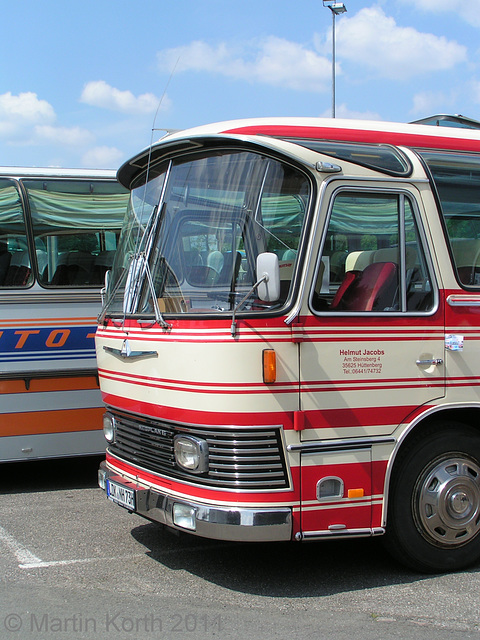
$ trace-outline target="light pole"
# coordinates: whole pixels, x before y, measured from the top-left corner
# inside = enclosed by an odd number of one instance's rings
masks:
[[[347,10],[345,4],[340,2],[332,2],[332,0],[323,0],[323,6],[329,8],[332,13],[332,118],[335,118],[336,84],[336,74],[335,70],[336,58],[335,29],[335,17],[346,12]]]

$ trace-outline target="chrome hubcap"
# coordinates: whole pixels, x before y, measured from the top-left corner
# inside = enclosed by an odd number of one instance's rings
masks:
[[[452,546],[464,544],[476,536],[480,529],[480,467],[474,462],[467,458],[455,457],[436,462],[420,479],[415,493],[416,515],[422,532],[437,543],[448,546]]]

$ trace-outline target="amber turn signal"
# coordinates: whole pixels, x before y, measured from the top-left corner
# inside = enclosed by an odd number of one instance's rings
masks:
[[[364,497],[364,489],[362,488],[359,488],[355,489],[349,489],[348,492],[348,498],[359,498]]]
[[[269,384],[273,384],[276,380],[276,352],[272,349],[263,350],[263,379],[264,383]]]

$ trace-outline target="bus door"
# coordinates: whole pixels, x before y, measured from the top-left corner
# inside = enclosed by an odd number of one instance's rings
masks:
[[[304,428],[301,433],[302,499],[302,529],[307,536],[347,532],[364,532],[381,524],[383,485],[387,458],[398,426],[421,407],[445,395],[444,352],[444,315],[420,217],[420,199],[414,188],[388,188],[380,186],[331,188],[329,213],[316,268],[315,282],[309,299],[310,313],[303,329],[307,338],[300,341],[300,393]]]

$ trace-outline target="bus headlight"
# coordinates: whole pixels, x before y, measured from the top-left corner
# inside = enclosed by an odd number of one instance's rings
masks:
[[[110,443],[113,443],[115,439],[115,428],[116,430],[115,420],[114,416],[110,413],[106,412],[103,417],[103,430],[105,439]]]
[[[208,469],[208,445],[206,441],[189,435],[177,435],[174,439],[174,450],[175,460],[178,466],[183,469],[192,473],[199,474],[206,472]]]

